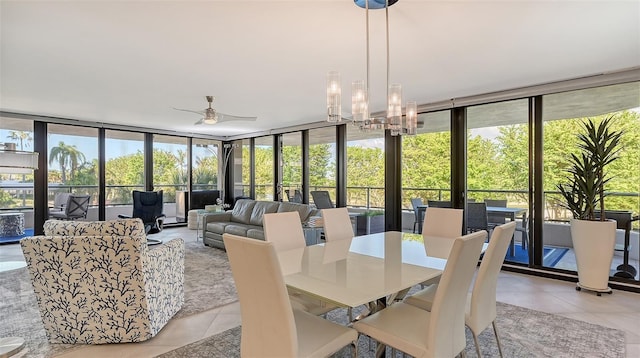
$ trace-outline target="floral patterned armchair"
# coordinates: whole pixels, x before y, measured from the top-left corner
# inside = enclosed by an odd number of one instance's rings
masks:
[[[44,226],[45,236],[30,237],[20,240],[49,342],[54,343],[76,343],[93,344],[135,342],[145,341],[155,336],[184,303],[184,240],[175,239],[151,249],[147,246],[144,226],[140,218],[99,222],[47,221]]]

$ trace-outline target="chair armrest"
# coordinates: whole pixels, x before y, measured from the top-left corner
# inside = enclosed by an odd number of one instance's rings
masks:
[[[155,335],[182,306],[184,302],[184,239],[173,239],[166,243],[157,247],[148,250],[146,254],[143,268],[145,279],[145,290],[149,307],[151,328]]]

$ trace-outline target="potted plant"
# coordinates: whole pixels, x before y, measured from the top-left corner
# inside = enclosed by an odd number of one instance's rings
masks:
[[[598,123],[591,119],[582,122],[583,133],[577,135],[580,153],[570,155],[567,182],[557,186],[565,201],[563,206],[571,212],[573,216],[571,223],[571,234],[576,260],[578,275],[576,290],[585,289],[595,291],[599,295],[603,292],[611,293],[608,283],[615,245],[616,227],[616,221],[606,219],[604,200],[607,195],[604,188],[610,179],[605,170],[607,166],[617,159],[622,132],[611,130],[611,124],[614,117],[609,117]]]
[[[362,215],[356,218],[357,222],[357,226],[358,230],[357,235],[369,234],[383,232],[385,231],[384,226],[384,210],[377,210],[369,209],[364,211]]]

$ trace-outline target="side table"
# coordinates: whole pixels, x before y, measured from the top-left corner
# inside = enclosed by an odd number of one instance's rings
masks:
[[[323,229],[323,224],[316,224],[311,222],[307,222],[302,225],[303,230],[306,243],[307,246],[315,245],[321,243],[321,236]]]
[[[0,213],[0,237],[11,237],[20,236],[24,235],[24,213],[13,213]]]
[[[196,242],[197,242],[199,238],[203,237],[204,235],[204,230],[202,229],[203,221],[203,217],[209,212],[203,209],[197,209],[197,218],[196,237]],[[202,236],[201,236],[200,232],[202,231]]]

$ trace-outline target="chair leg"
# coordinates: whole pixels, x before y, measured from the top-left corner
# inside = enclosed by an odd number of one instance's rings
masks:
[[[358,342],[359,336],[358,339],[357,339],[351,343],[351,348],[352,358],[357,358],[357,354]]]
[[[473,333],[472,331],[472,335],[474,340],[476,351],[478,358],[480,358],[482,357],[478,340],[477,336],[474,331]]]
[[[499,337],[495,320],[492,323],[493,328],[497,343],[499,351],[500,357],[502,358],[503,356],[503,354]]]

